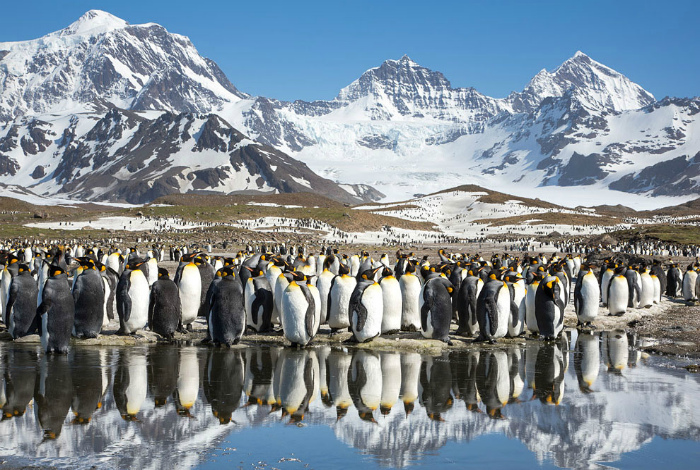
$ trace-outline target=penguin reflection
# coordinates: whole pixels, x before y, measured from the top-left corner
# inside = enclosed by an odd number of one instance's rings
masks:
[[[245,363],[244,390],[248,398],[248,404],[269,405],[275,405],[276,401],[274,396],[273,379],[275,366],[279,353],[279,348],[247,348],[245,354]]]
[[[584,331],[580,330],[578,336],[575,348],[574,363],[574,367],[580,390],[584,393],[589,393],[593,392],[592,387],[598,376],[600,367],[599,335],[590,331]]]
[[[506,352],[501,350],[483,351],[480,356],[477,368],[477,377],[476,382],[477,388],[482,400],[486,407],[487,414],[493,419],[502,419],[506,417],[502,414],[502,407],[508,404],[510,388],[510,381],[508,359]]]
[[[4,399],[0,400],[0,406],[2,406],[2,420],[4,420],[24,415],[26,408],[33,397],[35,387],[36,375],[36,353],[31,350],[18,349],[6,352],[3,356],[5,364],[3,376],[2,391],[0,391]]]
[[[351,364],[348,381],[349,389],[351,397],[361,419],[369,422],[376,423],[373,413],[379,406],[381,399],[382,388],[381,364],[378,354],[370,351],[360,350],[354,353]]]
[[[560,405],[564,392],[564,380],[565,372],[564,357],[561,343],[556,343],[546,343],[539,345],[535,365],[536,369],[534,385],[533,399],[538,398],[542,403],[549,404]]]
[[[524,352],[522,349],[514,348],[507,351],[510,384],[509,403],[521,403],[519,398],[524,388],[525,374],[525,367]]]
[[[390,414],[392,408],[399,399],[401,379],[401,356],[397,353],[380,353],[380,359],[382,378],[382,388],[380,404],[380,413],[385,416]]]
[[[609,372],[621,375],[623,370],[627,367],[629,358],[628,339],[625,331],[621,329],[602,332],[602,351],[603,357]]]
[[[120,414],[123,419],[129,421],[138,421],[137,416],[146,397],[147,389],[147,372],[146,357],[144,352],[127,349],[120,351],[114,378],[113,392],[115,403]]]
[[[328,391],[329,395],[328,400],[331,405],[336,407],[337,419],[338,420],[345,416],[352,402],[348,383],[349,371],[352,359],[351,355],[345,352],[337,350],[332,350],[328,356],[327,365],[329,375],[328,384]]]
[[[72,351],[69,356],[73,366],[72,370],[73,376],[73,396],[71,405],[74,415],[73,424],[86,424],[91,421],[93,413],[102,407],[103,390],[106,389],[105,378],[101,367],[95,367],[95,364],[100,364],[101,360],[100,355],[101,351],[86,349]]]
[[[238,350],[233,349],[211,348],[208,352],[204,375],[203,387],[205,396],[211,407],[213,415],[219,420],[220,424],[229,424],[232,420],[232,416],[239,405],[243,391],[244,373],[244,366],[241,354]]]
[[[476,384],[477,368],[480,357],[479,351],[455,351],[450,354],[450,362],[452,370],[452,390],[455,397],[464,401],[466,406],[467,410],[474,412],[482,412],[477,406],[481,399]]]
[[[321,346],[316,348],[315,349],[319,366],[319,388],[320,390],[322,403],[327,407],[331,407],[333,405],[330,401],[329,388],[330,372],[328,368],[328,358],[331,352],[331,348],[328,346]]]
[[[451,392],[452,379],[450,367],[450,364],[446,357],[429,357],[421,364],[420,380],[420,384],[422,388],[421,399],[420,401],[430,419],[436,421],[444,421],[441,415],[452,407],[453,403],[453,398]]]
[[[169,345],[165,346],[157,346],[152,349],[148,357],[148,389],[154,400],[155,407],[158,408],[166,405],[168,398],[176,392],[178,374],[179,360],[178,349]]]
[[[282,408],[282,417],[290,415],[290,423],[297,423],[302,421],[311,401],[314,399],[318,384],[318,365],[315,353],[309,350],[296,350],[284,349],[280,355],[279,361],[281,361],[279,390],[279,402]]]
[[[38,377],[35,385],[34,398],[36,405],[36,412],[40,425],[44,432],[45,439],[55,439],[60,435],[64,421],[70,410],[72,395],[72,382],[69,358],[64,355],[45,355],[40,359]]]
[[[421,367],[421,356],[416,353],[401,354],[401,380],[400,397],[404,404],[405,415],[409,415],[414,410],[414,403],[418,396],[418,389]]]
[[[182,416],[191,417],[190,410],[196,401],[198,395],[200,379],[200,370],[196,347],[184,347],[179,350],[179,362],[177,386],[175,393],[175,402],[177,413]]]

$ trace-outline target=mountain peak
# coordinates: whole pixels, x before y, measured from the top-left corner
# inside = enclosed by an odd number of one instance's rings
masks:
[[[415,65],[419,65],[411,59],[408,55],[405,54],[397,61],[402,64]]]
[[[86,36],[100,34],[123,28],[128,26],[128,22],[113,15],[105,11],[93,9],[86,12],[76,21],[64,29],[60,31],[60,36],[76,35]]]

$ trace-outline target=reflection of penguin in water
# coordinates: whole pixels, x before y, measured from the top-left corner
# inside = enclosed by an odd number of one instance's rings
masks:
[[[86,351],[74,352],[70,358],[73,366],[73,396],[71,404],[71,408],[74,414],[73,424],[86,424],[90,422],[95,411],[102,407],[103,385],[103,377],[101,368],[94,367],[94,364],[99,364],[100,360],[99,351],[87,350]],[[86,367],[80,367],[83,363]]]
[[[190,410],[194,405],[198,396],[200,377],[200,368],[197,353],[197,349],[193,347],[185,347],[179,349],[179,362],[177,384],[174,396],[174,402],[176,407],[177,413],[181,416],[191,417]]]
[[[72,397],[72,385],[70,365],[68,358],[64,356],[45,356],[40,359],[38,377],[35,388],[34,397],[39,423],[44,432],[44,439],[56,439],[61,433],[63,424],[70,409]]]
[[[179,292],[177,285],[170,279],[168,271],[164,268],[158,268],[158,279],[153,284],[151,288],[149,303],[148,323],[151,330],[166,339],[172,340],[180,322],[181,310],[181,306]]]
[[[401,355],[401,380],[400,397],[404,404],[404,408],[406,415],[410,414],[414,408],[414,403],[418,396],[418,388],[421,366],[421,356],[416,353],[407,353]]]
[[[7,304],[2,307],[6,307],[6,316],[8,320],[7,326],[9,332],[13,339],[16,339],[34,333],[38,328],[37,305],[37,299],[38,291],[37,284],[32,276],[27,265],[21,263],[18,267],[18,274],[12,280],[10,287]]]
[[[602,332],[602,352],[605,363],[608,368],[608,372],[614,373],[620,375],[627,366],[629,358],[628,339],[625,331],[621,329]]]
[[[147,363],[145,354],[134,351],[124,350],[119,353],[119,357],[114,377],[113,396],[118,410],[122,418],[127,421],[138,421],[137,415],[146,398],[147,388]]]
[[[446,357],[438,358],[429,357],[421,364],[420,381],[422,392],[420,401],[430,419],[436,421],[444,421],[441,415],[452,407],[453,403],[453,398],[451,392],[452,376],[449,362]]]
[[[203,382],[203,389],[206,398],[211,407],[213,415],[217,418],[222,425],[231,422],[233,412],[238,408],[243,390],[243,362],[239,350],[229,351],[218,349],[211,349],[208,354]]]
[[[476,383],[478,392],[486,407],[487,414],[493,419],[504,419],[501,409],[509,402],[510,381],[507,354],[503,351],[499,350],[481,352],[479,359]]]
[[[279,398],[282,409],[282,417],[290,415],[290,423],[296,423],[302,421],[311,401],[315,398],[318,378],[318,367],[315,352],[307,350],[294,350],[286,349],[282,351],[279,361],[282,361],[279,388]]]
[[[508,360],[510,383],[509,403],[518,403],[520,402],[519,398],[524,388],[525,374],[524,360],[523,355],[524,351],[521,349],[514,348],[507,351]]]
[[[436,277],[427,281],[423,287],[421,294],[419,305],[421,309],[421,333],[426,338],[439,340],[451,345],[453,345],[449,338],[449,333],[452,317],[452,302],[451,297],[454,292],[454,287],[448,279],[441,277]]]
[[[351,397],[361,419],[368,422],[377,423],[372,413],[379,407],[381,400],[382,374],[380,359],[376,353],[364,350],[359,350],[354,353],[349,373],[348,384]]]
[[[563,397],[564,391],[564,382],[565,370],[562,352],[558,343],[544,343],[540,347],[537,353],[535,366],[536,370],[534,383],[533,398],[538,398],[543,404],[550,404],[559,405]]]
[[[230,346],[239,342],[245,329],[245,314],[243,302],[243,289],[241,283],[236,278],[231,266],[220,269],[216,274],[222,279],[214,285],[209,295],[210,301],[208,320],[208,330],[210,339],[216,344]]]
[[[10,419],[14,417],[23,416],[29,403],[32,400],[35,388],[36,374],[36,354],[33,350],[19,349],[12,349],[3,354],[5,364],[3,377],[5,383],[0,385],[3,389],[0,393],[4,392],[5,398],[4,403],[0,400],[2,407],[2,420]]]
[[[454,351],[450,353],[450,360],[453,380],[452,389],[455,398],[464,400],[467,410],[474,412],[480,412],[478,405],[480,398],[476,385],[476,378],[477,370],[480,354],[478,351]]]
[[[597,334],[590,332],[579,331],[576,343],[574,355],[574,366],[580,390],[584,393],[590,393],[594,391],[591,388],[598,376],[600,365],[600,359],[599,338]]]
[[[177,386],[177,381],[179,364],[178,349],[168,346],[160,346],[150,350],[148,359],[147,380],[149,393],[153,397],[156,408],[164,406],[167,402],[168,398],[174,393]]]
[[[352,359],[351,355],[345,352],[333,349],[328,358],[328,364],[329,378],[328,382],[329,402],[336,407],[336,415],[338,420],[345,416],[352,402],[352,398],[349,391],[348,378]]]
[[[74,305],[66,273],[63,269],[57,266],[51,266],[49,270],[49,277],[45,284],[42,296],[42,301],[37,310],[40,317],[39,323],[42,348],[45,352],[67,353],[74,320]]]
[[[382,376],[382,389],[380,405],[380,411],[382,415],[388,415],[393,407],[399,399],[401,379],[401,361],[400,354],[386,352],[381,354],[380,357]]]
[[[259,348],[247,348],[245,358],[244,390],[248,398],[248,405],[272,405],[276,404],[273,388],[273,376],[275,365],[279,350],[270,348],[261,347]]]

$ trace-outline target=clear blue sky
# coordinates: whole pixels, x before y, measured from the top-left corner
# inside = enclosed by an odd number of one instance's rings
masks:
[[[234,84],[244,92],[282,99],[329,99],[367,69],[406,54],[421,65],[442,72],[454,86],[472,86],[488,96],[503,97],[513,90],[519,90],[542,68],[552,69],[579,50],[628,76],[660,99],[666,95],[687,97],[700,95],[700,37],[697,31],[700,0],[664,1],[625,0],[589,1],[465,1],[362,0],[354,1],[186,1],[169,0],[79,1],[32,0],[3,2],[0,18],[0,42],[32,39],[65,27],[91,8],[105,10],[133,24],[156,22],[173,32],[189,36],[201,54],[216,61]]]

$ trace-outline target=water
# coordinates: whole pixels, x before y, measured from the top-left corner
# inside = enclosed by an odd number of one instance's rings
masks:
[[[0,427],[0,460],[6,467],[31,466],[122,468],[304,468],[449,467],[528,468],[537,467],[696,468],[700,451],[700,378],[672,366],[672,361],[641,356],[623,331],[579,336],[574,331],[571,337],[553,345],[531,340],[523,347],[452,351],[438,356],[319,347],[300,350],[263,346],[227,350],[182,346],[114,348],[74,347],[68,356],[42,356],[34,346],[0,343],[2,382],[0,389],[3,417]]]

